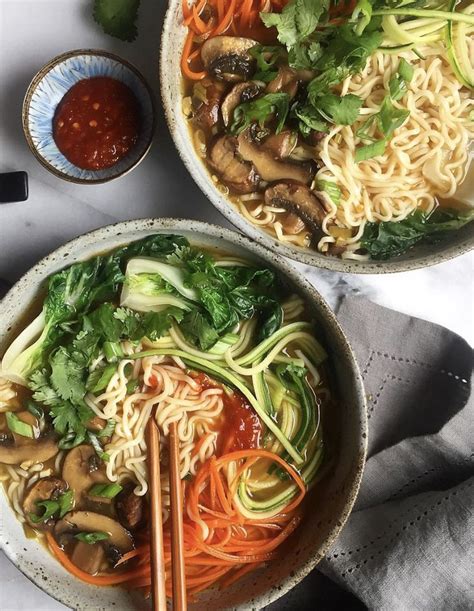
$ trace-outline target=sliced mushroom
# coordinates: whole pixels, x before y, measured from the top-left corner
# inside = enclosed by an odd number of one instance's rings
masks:
[[[219,176],[222,181],[233,191],[241,194],[254,192],[258,187],[260,178],[253,165],[242,160],[237,153],[237,143],[236,139],[229,136],[222,136],[215,142],[210,151],[209,163]]]
[[[201,57],[205,67],[211,75],[218,79],[233,82],[248,80],[253,72],[255,61],[248,52],[249,49],[257,44],[257,42],[248,38],[225,36],[216,36],[208,39],[202,46],[201,51]]]
[[[45,462],[55,456],[58,452],[58,447],[56,442],[50,435],[40,436],[40,423],[34,415],[27,411],[15,412],[16,417],[32,427],[34,438],[23,436],[16,433],[8,433],[0,436],[0,463],[9,464],[20,464],[24,462],[29,462],[33,464]]]
[[[98,513],[86,511],[74,511],[67,514],[62,520],[58,521],[55,527],[55,534],[58,538],[67,533],[82,532],[103,532],[109,535],[108,539],[104,540],[104,545],[110,545],[119,549],[123,555],[134,547],[132,535],[115,520],[107,516]]]
[[[63,463],[62,476],[69,486],[74,492],[75,502],[75,506],[79,508],[84,505],[85,496],[90,488],[96,484],[109,482],[102,462],[98,462],[98,458],[92,446],[86,445],[80,445],[70,450],[67,454]],[[101,500],[101,499],[94,497],[94,500]]]
[[[292,100],[297,92],[299,84],[298,75],[297,71],[287,66],[281,66],[278,70],[278,74],[273,80],[269,82],[266,89],[267,93],[287,93]]]
[[[143,497],[137,496],[134,492],[134,485],[129,485],[123,490],[119,494],[116,499],[115,505],[118,517],[122,525],[129,530],[133,530],[137,528],[143,520],[144,514],[144,502]]]
[[[320,198],[306,186],[282,183],[268,188],[265,192],[265,202],[269,205],[285,209],[299,216],[313,233],[321,234],[321,226],[327,212],[324,201]]]
[[[262,149],[271,153],[274,157],[282,159],[289,157],[292,153],[297,145],[298,139],[297,133],[290,130],[285,130],[278,134],[272,134],[265,139],[261,145]]]
[[[240,155],[244,160],[252,163],[262,180],[270,182],[285,180],[289,180],[306,184],[312,180],[314,173],[313,167],[311,163],[293,163],[288,161],[284,162],[276,159],[269,151],[260,146],[253,140],[249,128],[238,136],[238,151]]]
[[[225,98],[221,106],[221,111],[224,124],[227,127],[231,122],[235,108],[240,104],[253,99],[258,96],[262,89],[259,84],[252,82],[237,83]]]
[[[61,479],[53,477],[47,477],[39,480],[27,490],[23,502],[23,509],[27,522],[34,528],[38,530],[47,530],[52,527],[52,523],[44,522],[34,523],[29,515],[38,513],[38,509],[37,502],[48,500],[56,500],[58,496],[66,490],[67,486],[65,482]]]
[[[213,127],[219,123],[220,119],[220,105],[226,89],[225,84],[206,77],[195,86],[195,90],[198,86],[204,93],[199,97],[193,94],[193,122],[203,129],[207,134],[211,131]]]
[[[282,223],[285,230],[287,234],[295,235],[299,233],[305,229],[305,222],[297,214],[293,213],[287,213],[286,217]]]
[[[89,544],[79,540],[75,545],[71,556],[71,560],[76,567],[92,575],[98,573],[101,567],[106,562],[106,553],[103,546],[99,544]]]

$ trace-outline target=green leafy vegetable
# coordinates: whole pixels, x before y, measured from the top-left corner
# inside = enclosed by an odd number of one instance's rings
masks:
[[[365,31],[360,37],[351,30],[350,26],[346,24],[333,30],[325,42],[324,52],[313,68],[321,72],[308,84],[308,93],[309,101],[315,104],[318,97],[325,94],[333,86],[338,84],[348,76],[361,71],[364,67],[369,56],[381,45],[381,33]]]
[[[88,492],[89,496],[105,498],[112,499],[120,493],[123,489],[122,485],[115,483],[110,484],[97,484],[91,487]]]
[[[339,96],[332,94],[326,94],[316,99],[314,104],[320,114],[327,120],[338,125],[350,125],[356,121],[358,117],[360,108],[362,104],[362,99],[357,96],[350,94],[343,96]]]
[[[292,111],[293,116],[299,119],[299,130],[303,135],[307,136],[312,130],[320,132],[328,132],[328,127],[327,123],[322,117],[318,110],[313,106],[309,104],[306,104],[300,107],[295,106]]]
[[[121,40],[130,42],[136,39],[137,33],[137,28],[135,24],[137,17],[140,0],[94,0],[94,10],[93,15],[96,22],[103,28],[104,32]]]
[[[277,63],[286,58],[287,53],[283,46],[276,45],[272,46],[268,45],[262,45],[258,44],[249,49],[248,53],[256,60],[257,70],[253,77],[253,79],[257,81],[270,82],[277,74],[278,70]]]
[[[204,313],[197,309],[185,314],[180,326],[180,329],[187,339],[196,344],[199,345],[202,350],[207,350],[215,344],[219,338],[219,334],[213,326],[208,320]]]
[[[290,48],[288,54],[288,63],[290,67],[299,70],[311,70],[317,61],[323,54],[323,50],[320,43],[316,41],[307,41],[296,45]]]
[[[274,132],[278,134],[282,130],[289,111],[289,95],[285,93],[270,93],[262,96],[262,97],[239,104],[235,109],[233,115],[233,121],[230,128],[231,133],[236,134],[240,133],[250,126],[253,122],[257,122],[262,128],[268,120],[275,118],[277,122]]]
[[[290,0],[283,9],[281,13],[260,13],[261,18],[266,27],[276,27],[278,32],[278,40],[287,47],[291,47],[305,39],[314,32],[320,18],[327,9],[329,4],[329,0]]]
[[[94,544],[100,541],[107,540],[111,536],[107,533],[99,531],[95,532],[85,532],[77,533],[74,537],[80,541],[86,543],[90,545]]]
[[[423,240],[436,241],[451,231],[458,229],[474,219],[474,211],[464,212],[447,209],[438,208],[429,216],[419,209],[400,222],[367,223],[361,242],[362,247],[368,251],[372,258],[382,260],[401,255],[417,243]]]
[[[21,436],[22,436],[34,439],[35,435],[33,426],[19,419],[17,415],[13,412],[6,412],[6,419],[9,430]]]

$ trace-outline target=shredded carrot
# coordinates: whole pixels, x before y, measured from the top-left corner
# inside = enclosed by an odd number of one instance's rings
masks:
[[[190,55],[194,39],[194,33],[190,30],[188,33],[183,50],[181,61],[181,68],[183,75],[187,78],[191,80],[200,80],[207,75],[207,71],[195,72],[191,70],[189,63],[189,55]]]

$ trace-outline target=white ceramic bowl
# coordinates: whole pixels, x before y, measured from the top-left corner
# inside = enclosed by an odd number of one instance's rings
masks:
[[[197,184],[212,203],[223,215],[244,233],[267,248],[305,264],[340,272],[357,273],[383,273],[407,271],[428,266],[448,260],[474,248],[474,221],[463,227],[438,244],[420,244],[401,256],[387,261],[363,261],[347,260],[325,255],[316,251],[282,243],[244,218],[233,205],[217,188],[204,164],[195,151],[191,139],[187,121],[182,111],[182,83],[180,60],[187,30],[182,24],[182,0],[170,0],[162,31],[160,69],[161,93],[168,125],[177,150],[187,168]]]
[[[190,609],[205,610],[261,608],[277,599],[298,583],[319,561],[334,541],[351,511],[359,486],[365,459],[367,432],[365,397],[359,371],[350,347],[334,315],[316,290],[285,261],[237,233],[218,227],[195,221],[166,219],[150,220],[124,222],[97,230],[79,237],[59,248],[37,264],[14,285],[0,304],[0,356],[4,352],[49,275],[76,261],[85,259],[154,233],[176,233],[185,235],[191,243],[214,249],[223,249],[273,268],[307,301],[318,328],[318,334],[329,353],[332,388],[338,397],[324,424],[331,462],[328,472],[311,493],[314,501],[303,522],[288,541],[282,559],[250,574],[229,589],[205,593],[197,604],[190,605]],[[2,521],[0,544],[11,561],[40,588],[61,602],[80,611],[114,609],[118,611],[148,608],[144,601],[116,587],[102,588],[88,585],[70,575],[35,539],[27,539],[2,490],[0,494],[0,514]]]

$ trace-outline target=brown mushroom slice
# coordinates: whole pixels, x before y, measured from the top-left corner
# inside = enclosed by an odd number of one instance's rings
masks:
[[[55,500],[60,494],[64,493],[67,487],[66,483],[61,479],[54,477],[46,477],[39,480],[27,490],[23,500],[23,508],[26,520],[32,527],[38,530],[47,530],[51,528],[52,524],[47,522],[34,522],[31,518],[31,514],[38,514],[38,509],[37,502],[48,500]]]
[[[221,101],[225,92],[226,87],[224,83],[206,78],[195,85],[194,90],[199,87],[203,94],[199,97],[193,94],[193,122],[203,129],[208,134],[211,132],[213,127],[219,123],[220,117],[220,109]]]
[[[109,482],[102,463],[97,464],[97,456],[92,446],[83,444],[72,449],[67,453],[63,465],[62,476],[69,486],[74,492],[75,506],[80,507],[84,504],[85,496],[90,488],[96,484],[101,484]],[[90,497],[97,501],[104,501],[104,499],[97,497]]]
[[[305,223],[301,217],[294,213],[290,212],[286,216],[282,223],[284,229],[286,233],[291,235],[295,235],[299,233],[304,230],[306,226]]]
[[[221,180],[233,191],[240,194],[250,193],[258,189],[260,178],[253,165],[242,160],[237,153],[237,143],[236,139],[229,136],[222,136],[215,142],[210,151],[209,163],[218,175]]]
[[[278,74],[273,80],[269,82],[266,89],[267,93],[288,93],[290,100],[294,98],[297,92],[299,84],[298,74],[297,71],[287,66],[281,66],[278,70]]]
[[[142,496],[137,496],[134,492],[134,485],[131,484],[121,491],[117,497],[115,503],[116,512],[121,524],[129,530],[134,530],[140,525],[143,520],[144,514],[144,500]]]
[[[99,544],[89,544],[79,540],[75,545],[72,553],[70,557],[72,563],[80,569],[94,576],[99,571],[106,561],[106,554],[103,546]]]
[[[205,67],[211,75],[218,79],[233,82],[248,80],[253,72],[255,61],[247,51],[258,43],[256,41],[248,38],[227,36],[223,35],[210,38],[201,46],[201,58]]]
[[[50,436],[40,436],[40,423],[34,415],[27,411],[15,412],[16,417],[32,427],[34,438],[24,436],[14,432],[6,434],[0,436],[0,463],[12,465],[16,465],[26,462],[34,464],[45,462],[54,457],[59,451],[56,441]]]
[[[267,151],[277,158],[283,159],[289,157],[293,152],[298,142],[298,136],[296,132],[289,130],[285,130],[278,134],[271,134],[264,140],[261,146],[265,151]]]
[[[227,127],[231,122],[235,108],[240,104],[253,99],[258,96],[262,89],[259,84],[252,82],[237,83],[225,98],[221,106],[221,112],[224,124]]]
[[[262,180],[269,182],[287,180],[307,184],[311,181],[314,175],[313,166],[311,163],[294,163],[287,161],[285,162],[275,159],[272,154],[254,142],[248,129],[238,135],[238,151],[242,159],[252,163]]]
[[[285,209],[299,216],[313,233],[320,234],[322,223],[327,213],[326,207],[324,201],[320,198],[306,186],[282,183],[268,188],[265,192],[265,200],[266,204]]]
[[[104,545],[115,547],[123,554],[133,549],[134,545],[132,536],[119,522],[109,517],[99,513],[87,511],[74,511],[67,514],[62,520],[58,521],[55,527],[55,535],[58,537],[66,533],[93,532],[103,532],[109,535],[107,539],[103,541]]]

